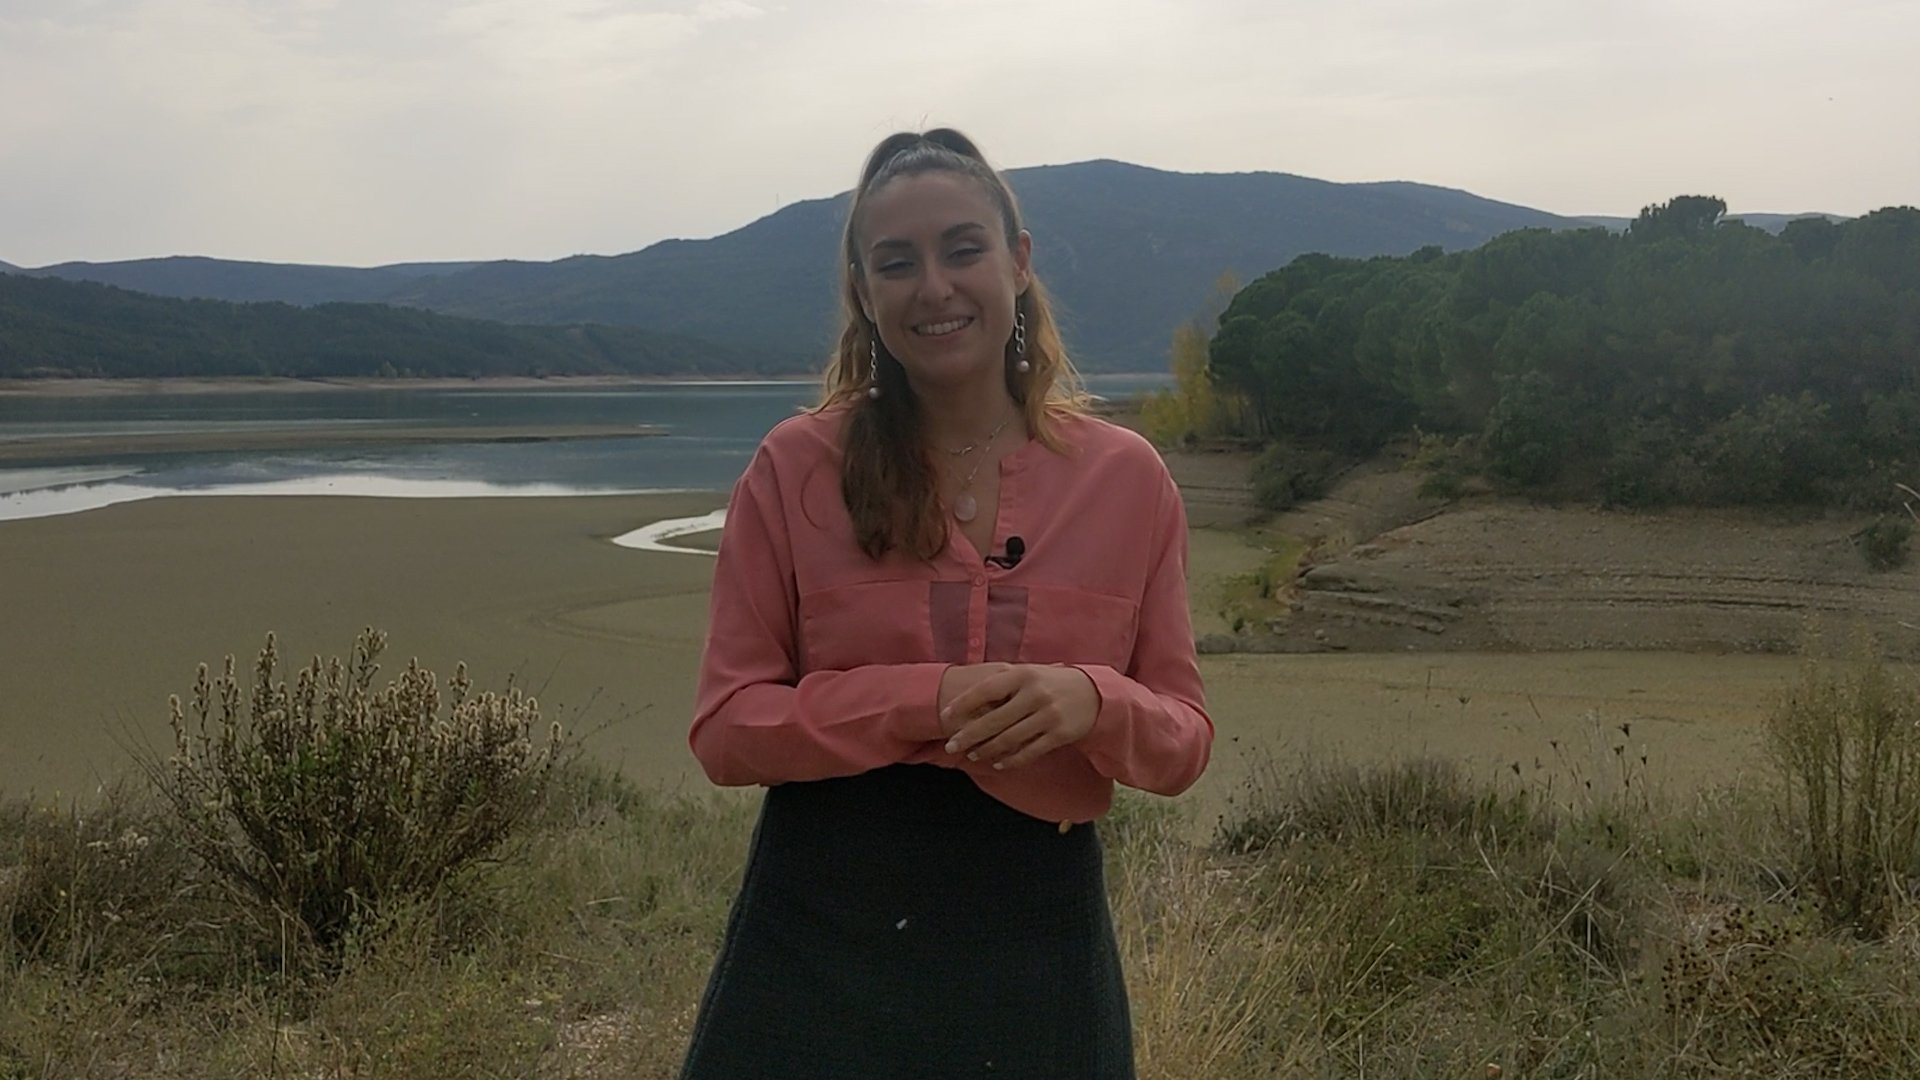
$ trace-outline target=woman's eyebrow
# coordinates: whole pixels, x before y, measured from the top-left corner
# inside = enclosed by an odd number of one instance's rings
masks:
[[[963,222],[949,227],[942,232],[941,237],[943,241],[951,240],[957,236],[970,231],[985,231],[985,225],[973,222]],[[869,250],[876,252],[883,249],[912,248],[911,242],[903,239],[889,238],[882,238],[871,245]]]

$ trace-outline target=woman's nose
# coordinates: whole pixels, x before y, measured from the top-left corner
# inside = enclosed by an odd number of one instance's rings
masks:
[[[936,262],[929,262],[920,279],[920,290],[923,300],[943,300],[950,296],[952,291],[950,279]]]

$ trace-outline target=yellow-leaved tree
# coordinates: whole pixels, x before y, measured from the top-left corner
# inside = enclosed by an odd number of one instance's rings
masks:
[[[1167,446],[1188,443],[1200,439],[1237,434],[1242,430],[1244,407],[1233,395],[1220,393],[1211,381],[1208,365],[1210,340],[1219,318],[1241,286],[1233,271],[1225,271],[1217,279],[1200,314],[1175,328],[1171,346],[1171,368],[1175,381],[1174,389],[1155,392],[1142,405],[1142,422],[1147,436],[1158,445]]]

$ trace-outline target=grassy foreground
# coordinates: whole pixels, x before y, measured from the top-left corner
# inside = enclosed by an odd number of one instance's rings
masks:
[[[1910,899],[1897,907],[1887,935],[1871,942],[1828,930],[1800,888],[1800,854],[1775,792],[1749,788],[1669,801],[1644,788],[1637,762],[1616,754],[1571,793],[1470,780],[1449,764],[1428,760],[1362,769],[1325,766],[1258,778],[1213,841],[1197,844],[1175,805],[1126,797],[1105,824],[1111,892],[1129,976],[1142,1077],[1383,1076],[1909,1076],[1920,1074],[1920,920]],[[326,975],[307,974],[272,927],[250,923],[186,862],[158,803],[129,787],[82,807],[6,806],[0,830],[0,1077],[662,1077],[674,1074],[728,909],[756,804],[746,797],[664,797],[596,768],[574,764],[559,774],[545,809],[505,856],[464,874],[432,899],[359,931]]]

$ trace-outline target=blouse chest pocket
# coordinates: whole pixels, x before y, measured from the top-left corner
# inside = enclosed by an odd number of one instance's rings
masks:
[[[1022,662],[1056,664],[1096,664],[1108,666],[1124,674],[1129,670],[1137,630],[1138,604],[1126,598],[1069,587],[1035,587],[1028,589],[1028,607],[1019,655]]]
[[[837,586],[800,597],[799,661],[802,674],[825,670],[849,670],[866,665],[926,662],[933,659],[928,610],[928,591],[926,582],[879,581]]]

